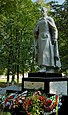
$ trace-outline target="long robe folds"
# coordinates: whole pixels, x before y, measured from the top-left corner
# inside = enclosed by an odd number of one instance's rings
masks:
[[[41,18],[37,24],[34,30],[34,35],[35,39],[34,40],[35,54],[35,58],[39,66],[40,65],[48,67],[61,67],[60,58],[59,58],[58,43],[57,41],[58,37],[58,32],[55,24],[53,19],[52,18],[47,16],[46,18],[44,17]]]

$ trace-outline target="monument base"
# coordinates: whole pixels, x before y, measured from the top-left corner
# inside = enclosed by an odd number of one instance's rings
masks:
[[[65,115],[65,113],[68,114],[68,104],[67,106],[68,100],[67,89],[67,85],[68,77],[66,76],[63,77],[61,74],[53,73],[54,74],[50,73],[46,74],[48,73],[28,73],[28,78],[22,78],[22,90],[24,90],[24,81],[33,82],[39,82],[37,83],[42,82],[44,82],[44,93],[47,94],[51,95],[56,94],[61,94],[62,92],[62,97],[61,102],[62,100],[62,105],[59,111],[58,110],[58,115]],[[53,115],[55,115],[54,113]]]
[[[63,77],[62,74],[58,74],[58,73],[44,73],[45,72],[41,73],[39,72],[39,73],[28,73],[28,78],[22,78],[22,90],[24,90],[24,81],[28,81],[29,82],[30,81],[30,82],[38,82],[39,83],[39,82],[43,82],[44,83],[44,91],[47,94],[47,93],[58,93],[58,94],[61,94],[61,93],[67,95],[67,81],[68,81],[68,77],[65,76]],[[54,86],[53,84],[54,82],[57,82],[57,84],[59,83],[59,85],[58,86],[57,85]],[[53,89],[55,89],[55,91],[54,92],[50,92],[53,91]],[[62,81],[63,83],[60,84],[60,83]],[[49,83],[53,82],[52,84]],[[61,87],[63,88],[61,89]],[[66,83],[64,84],[64,83]],[[57,88],[58,87],[58,88]],[[28,88],[27,89],[28,89]]]

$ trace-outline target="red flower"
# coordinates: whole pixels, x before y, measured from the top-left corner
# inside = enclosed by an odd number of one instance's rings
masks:
[[[20,101],[19,99],[17,103],[18,105],[19,106],[20,106],[22,102],[21,98]]]
[[[44,101],[46,101],[46,98],[42,95],[43,96],[39,96],[39,100]]]
[[[27,110],[32,103],[31,100],[31,98],[30,98],[24,101],[24,109]]]
[[[51,105],[52,101],[52,100],[49,99],[48,101],[47,99],[45,104],[47,107]]]

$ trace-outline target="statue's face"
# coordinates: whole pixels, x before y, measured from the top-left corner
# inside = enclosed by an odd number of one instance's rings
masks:
[[[47,15],[47,9],[46,8],[42,8],[42,13],[43,17],[46,17]]]

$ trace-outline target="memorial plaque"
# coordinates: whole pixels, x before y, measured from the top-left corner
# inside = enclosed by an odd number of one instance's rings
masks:
[[[56,82],[50,82],[50,93],[56,94],[57,93],[58,94],[67,95],[67,81],[60,81]]]

